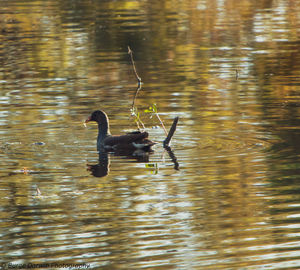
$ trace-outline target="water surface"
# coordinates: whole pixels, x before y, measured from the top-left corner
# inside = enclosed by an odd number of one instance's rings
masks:
[[[298,211],[300,207],[299,184],[300,129],[299,8],[297,1],[138,1],[49,1],[1,1],[0,34],[0,159],[1,163],[0,180],[0,261],[6,266],[48,263],[48,269],[63,268],[63,264],[83,264],[91,269],[298,269],[300,265],[300,221]],[[112,134],[116,134],[137,129],[136,122],[130,111],[137,84],[127,49],[129,45],[133,51],[137,70],[144,83],[134,104],[151,138],[158,142],[152,154],[143,157],[108,154],[99,156],[96,150],[97,127],[94,123],[85,128],[82,123],[94,109],[101,109],[107,112],[110,118]],[[168,129],[176,115],[180,118],[172,143],[171,156],[162,146],[165,134],[156,116],[144,111],[154,104],[157,106],[160,117]]]

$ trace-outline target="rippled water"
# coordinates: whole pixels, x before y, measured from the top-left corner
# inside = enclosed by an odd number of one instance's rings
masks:
[[[0,261],[3,268],[27,268],[64,269],[68,267],[98,269],[300,269],[300,197],[299,193],[300,151],[300,82],[299,47],[300,5],[294,1],[63,1],[1,1],[0,32],[0,178]],[[103,109],[109,114],[112,134],[116,134],[136,129],[136,122],[130,111],[137,84],[127,50],[128,45],[132,48],[137,70],[144,83],[134,104],[151,138],[158,142],[151,154],[143,157],[96,153],[97,128],[93,123],[84,128],[83,122],[94,109]],[[155,103],[159,114],[168,130],[175,116],[179,116],[179,123],[172,142],[172,152],[167,152],[162,146],[165,134],[156,116],[144,111]]]

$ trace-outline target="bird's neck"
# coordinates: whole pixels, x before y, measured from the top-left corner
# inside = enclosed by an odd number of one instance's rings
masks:
[[[98,125],[98,142],[102,143],[101,142],[108,136],[111,135],[109,127],[109,123],[108,121],[104,123]]]

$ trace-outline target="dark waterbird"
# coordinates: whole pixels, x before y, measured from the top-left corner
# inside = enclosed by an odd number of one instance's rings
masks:
[[[98,126],[97,151],[102,151],[104,150],[109,151],[120,151],[124,150],[131,151],[138,150],[147,151],[151,151],[151,147],[156,143],[148,139],[148,132],[143,132],[137,131],[118,136],[114,135],[111,135],[109,125],[109,120],[107,115],[104,111],[96,110],[91,115],[91,116],[86,119],[85,123],[92,121],[97,122]]]

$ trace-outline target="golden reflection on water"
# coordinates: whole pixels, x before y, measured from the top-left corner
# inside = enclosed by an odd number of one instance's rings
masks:
[[[0,134],[0,158],[2,166],[0,188],[0,207],[1,263],[88,263],[91,268],[158,269],[258,269],[299,268],[299,190],[298,185],[299,165],[299,45],[299,8],[295,1],[153,1],[114,1],[98,2],[50,1],[9,1],[1,4],[3,11],[0,20]],[[144,82],[136,103],[147,130],[158,143],[153,154],[143,158],[115,155],[99,156],[96,150],[96,126],[82,127],[82,121],[95,109],[102,108],[110,115],[111,131],[115,134],[134,129],[136,125],[129,112],[136,85],[127,50],[128,44],[133,49],[138,71]],[[175,164],[161,146],[165,136],[156,119],[143,111],[155,103],[167,128],[176,116],[181,117],[172,144],[172,150],[179,164],[179,170],[174,169]]]

